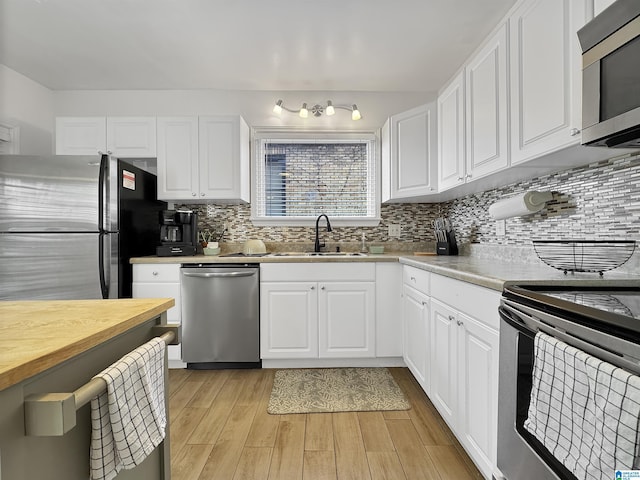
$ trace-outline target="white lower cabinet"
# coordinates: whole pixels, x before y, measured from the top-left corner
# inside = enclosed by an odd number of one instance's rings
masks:
[[[500,300],[500,292],[405,265],[403,269],[403,358],[407,366],[481,472],[485,478],[491,478],[496,466],[499,329],[498,307]]]
[[[316,282],[262,282],[260,289],[261,341],[261,358],[316,358],[318,354],[318,301],[317,286]]]
[[[405,285],[403,293],[403,358],[407,366],[426,393],[430,394],[430,371],[428,367],[430,323],[430,316],[429,297],[421,292]]]
[[[174,298],[176,305],[167,311],[167,324],[181,324],[181,301],[180,278],[180,264],[133,264],[133,273],[132,294],[133,298]],[[182,368],[187,365],[182,362],[181,345],[169,345],[167,352],[170,368]]]
[[[370,358],[375,356],[375,264],[337,264],[320,263],[316,264],[261,264],[261,359],[322,358]]]
[[[500,298],[499,292],[438,275],[431,275],[431,310],[432,328],[430,356],[431,374],[431,400],[475,463],[486,478],[491,478],[496,464],[497,431],[499,327],[498,309]]]

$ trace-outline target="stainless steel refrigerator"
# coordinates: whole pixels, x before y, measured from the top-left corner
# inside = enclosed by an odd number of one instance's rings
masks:
[[[157,200],[157,185],[156,176],[123,161],[106,155],[92,157],[78,156],[60,156],[42,157],[0,154],[0,300],[126,298],[131,296],[132,269],[129,261],[130,257],[154,254],[159,241],[159,212],[166,208],[166,203]]]

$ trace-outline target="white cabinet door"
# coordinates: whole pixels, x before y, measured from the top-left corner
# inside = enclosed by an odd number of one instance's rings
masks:
[[[174,298],[176,305],[167,311],[167,323],[181,324],[181,293],[179,277],[180,264],[147,265],[149,264],[133,264],[132,298]],[[181,345],[169,345],[167,352],[170,368],[183,368],[187,365],[182,362]]]
[[[431,378],[431,399],[434,405],[455,432],[458,419],[458,335],[457,312],[448,306],[432,298],[431,303],[431,319],[432,323],[431,356],[432,373]]]
[[[438,189],[442,191],[465,182],[464,107],[464,77],[461,71],[440,94],[437,100],[438,146]]]
[[[587,0],[526,0],[516,9],[509,21],[510,37],[511,148],[511,164],[517,164],[580,142],[579,130],[581,123],[581,53],[576,32],[585,23],[587,12]]]
[[[199,197],[198,166],[198,117],[157,117],[157,151],[158,173],[158,198],[164,200],[195,200]]]
[[[428,104],[410,110],[391,117],[385,127],[389,130],[383,135],[383,141],[388,144],[383,146],[383,162],[388,163],[383,170],[383,182],[389,184],[388,188],[383,188],[383,201],[394,199],[410,198],[416,196],[427,195],[435,192],[436,179],[435,172],[437,164],[436,131],[436,109],[435,104]]]
[[[249,201],[249,162],[249,130],[245,121],[240,116],[213,116],[199,118],[199,194],[200,198],[227,200],[239,200]]]
[[[106,136],[106,117],[56,117],[56,133],[55,131],[56,142],[55,155],[97,155],[100,153],[107,153]]]
[[[106,122],[106,138],[107,148],[113,155],[123,158],[149,158],[156,157],[156,117],[107,117]]]
[[[429,366],[430,334],[430,312],[429,297],[405,284],[403,294],[403,356],[405,363],[425,392],[430,396],[430,370]]]
[[[319,284],[318,322],[319,330],[319,358],[375,357],[375,282],[324,282]]]
[[[263,282],[261,286],[261,358],[267,359],[286,358],[318,358],[318,301],[317,284],[313,282]]]
[[[460,440],[485,476],[490,479],[496,461],[497,441],[498,368],[499,335],[497,331],[463,314],[459,314],[459,359],[460,363],[459,378],[459,403],[460,407],[458,427]]]
[[[507,167],[509,158],[507,137],[508,132],[507,113],[507,84],[508,80],[507,67],[507,40],[506,25],[503,25],[474,57],[465,68],[466,131],[466,174],[468,180],[479,178]]]

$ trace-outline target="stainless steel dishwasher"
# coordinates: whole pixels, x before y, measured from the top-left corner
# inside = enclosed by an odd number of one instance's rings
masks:
[[[182,360],[192,369],[251,368],[261,368],[259,345],[259,266],[255,264],[184,264],[181,270],[182,316]]]

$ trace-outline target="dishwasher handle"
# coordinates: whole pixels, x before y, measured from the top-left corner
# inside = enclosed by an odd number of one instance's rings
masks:
[[[188,277],[209,278],[234,277],[245,277],[255,275],[256,271],[238,271],[219,273],[221,272],[203,272],[199,273],[183,271],[183,275]]]

